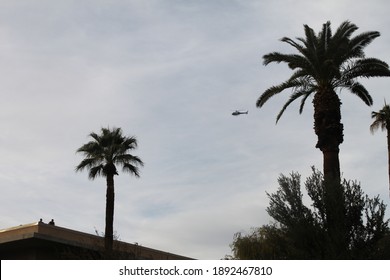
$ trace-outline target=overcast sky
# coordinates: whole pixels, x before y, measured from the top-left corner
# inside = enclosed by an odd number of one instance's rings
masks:
[[[269,201],[265,193],[277,191],[277,176],[295,171],[305,177],[311,174],[311,165],[322,170],[322,153],[315,148],[316,138],[313,130],[312,103],[308,101],[302,115],[298,114],[299,102],[290,106],[276,126],[275,117],[289,96],[289,91],[272,99],[260,110],[254,104],[264,90],[287,79],[291,73],[285,65],[262,66],[262,55],[273,51],[292,52],[288,45],[279,41],[284,35],[292,38],[304,36],[303,25],[307,24],[317,31],[329,20],[334,31],[346,19],[360,27],[356,34],[366,31],[379,31],[382,35],[365,49],[366,54],[390,62],[390,2],[386,0],[272,0],[132,0],[16,1],[0,0],[0,229],[53,218],[58,226],[95,234],[95,229],[104,232],[105,200],[105,178],[89,181],[87,172],[75,173],[75,167],[83,158],[74,151],[89,140],[88,134],[103,127],[121,127],[125,135],[137,137],[139,148],[133,152],[145,162],[139,179],[122,173],[115,178],[116,194],[114,227],[121,240],[199,259],[219,259],[231,253],[229,246],[235,233],[271,222],[266,210]],[[390,80],[385,78],[362,80],[374,99],[374,106],[369,107],[345,90],[340,93],[345,137],[340,152],[341,167],[344,178],[360,181],[365,193],[371,196],[379,195],[389,205],[386,134],[380,131],[373,135],[369,131],[371,110],[379,110],[388,96]],[[236,109],[249,110],[249,114],[235,117],[230,114]]]

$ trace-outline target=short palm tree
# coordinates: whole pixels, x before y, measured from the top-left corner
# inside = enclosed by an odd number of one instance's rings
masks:
[[[388,158],[388,163],[389,183],[389,193],[390,191],[390,107],[385,101],[385,104],[382,109],[377,112],[373,111],[371,114],[371,116],[374,120],[372,124],[370,126],[370,131],[373,133],[379,129],[380,128],[383,132],[383,130],[387,130],[387,138]]]
[[[278,85],[270,87],[261,94],[256,103],[257,107],[261,107],[272,97],[288,89],[293,92],[277,116],[277,122],[288,106],[297,99],[302,98],[299,111],[301,113],[308,97],[313,95],[314,117],[314,130],[318,139],[316,146],[323,152],[323,171],[326,190],[326,199],[327,209],[333,213],[328,213],[329,225],[336,229],[344,225],[342,208],[343,198],[343,193],[340,182],[339,146],[343,141],[343,126],[341,122],[341,102],[337,93],[336,89],[346,89],[359,98],[370,107],[373,103],[372,98],[367,90],[357,79],[361,77],[367,78],[371,77],[390,76],[390,71],[388,66],[385,62],[378,59],[365,57],[363,49],[381,34],[377,31],[365,32],[352,37],[358,27],[346,20],[338,28],[333,35],[330,22],[324,23],[321,30],[317,35],[310,26],[304,25],[305,37],[294,40],[285,37],[280,40],[295,48],[297,54],[285,54],[278,52],[273,52],[262,56],[265,66],[273,62],[280,63],[284,61],[293,72],[290,78]]]
[[[123,171],[139,177],[139,167],[144,165],[139,157],[132,155],[128,152],[134,150],[137,146],[137,141],[135,137],[127,137],[122,135],[122,130],[119,128],[101,128],[101,134],[91,133],[89,135],[93,140],[85,144],[78,149],[76,153],[82,153],[85,157],[76,168],[76,171],[81,171],[85,169],[89,169],[89,179],[94,179],[99,176],[102,176],[106,178],[107,187],[106,191],[105,246],[106,253],[112,253],[113,243],[113,231],[114,209],[114,176],[118,175],[117,166],[121,166]]]

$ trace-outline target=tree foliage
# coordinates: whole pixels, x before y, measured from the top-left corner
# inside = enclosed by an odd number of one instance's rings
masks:
[[[386,205],[377,197],[371,198],[364,194],[358,182],[342,180],[344,203],[345,228],[340,230],[340,236],[347,245],[345,249],[336,247],[327,227],[328,211],[324,202],[325,191],[323,174],[314,168],[311,176],[307,178],[304,184],[308,197],[304,196],[301,189],[301,178],[299,174],[292,172],[289,177],[282,174],[278,179],[279,187],[275,193],[267,194],[270,200],[267,212],[276,222],[253,229],[249,234],[235,233],[232,245],[233,258],[240,259],[373,259],[390,258],[390,239],[389,220],[385,220]],[[307,200],[311,201],[310,207],[304,204]]]
[[[382,131],[387,130],[390,128],[390,105],[386,104],[386,101],[385,103],[382,109],[381,109],[377,112],[373,111],[371,114],[372,119],[374,120],[372,124],[370,126],[370,130],[373,134],[376,130],[381,129]]]
[[[100,134],[93,132],[88,135],[93,139],[81,147],[75,152],[83,154],[85,158],[82,160],[76,168],[76,171],[82,171],[85,169],[89,169],[89,178],[92,180],[99,176],[107,177],[108,176],[118,175],[116,165],[122,166],[122,170],[139,178],[139,166],[143,166],[143,162],[140,158],[129,153],[131,151],[137,149],[137,139],[134,137],[123,136],[121,128],[102,128]]]

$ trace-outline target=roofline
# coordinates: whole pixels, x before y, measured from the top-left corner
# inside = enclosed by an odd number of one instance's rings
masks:
[[[26,224],[0,230],[0,244],[15,241],[33,238],[42,239],[69,245],[81,247],[89,249],[104,249],[104,237],[99,236],[74,230],[49,224],[40,221],[37,222]],[[172,257],[177,257],[181,259],[193,259],[187,257],[139,245],[136,243],[133,244],[117,240],[114,240],[114,249],[121,251],[138,251],[149,252],[157,254],[168,255]]]

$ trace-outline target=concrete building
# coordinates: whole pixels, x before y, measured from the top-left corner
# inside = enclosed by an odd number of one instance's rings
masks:
[[[99,236],[85,233],[61,227],[55,225],[53,219],[48,224],[41,221],[33,223],[0,230],[0,259],[4,260],[9,259],[18,260],[48,260],[53,259],[57,260],[62,259],[105,259],[104,254],[104,238]],[[114,241],[114,246],[113,259],[163,260],[189,260],[190,258],[134,244],[127,243],[120,241]]]

